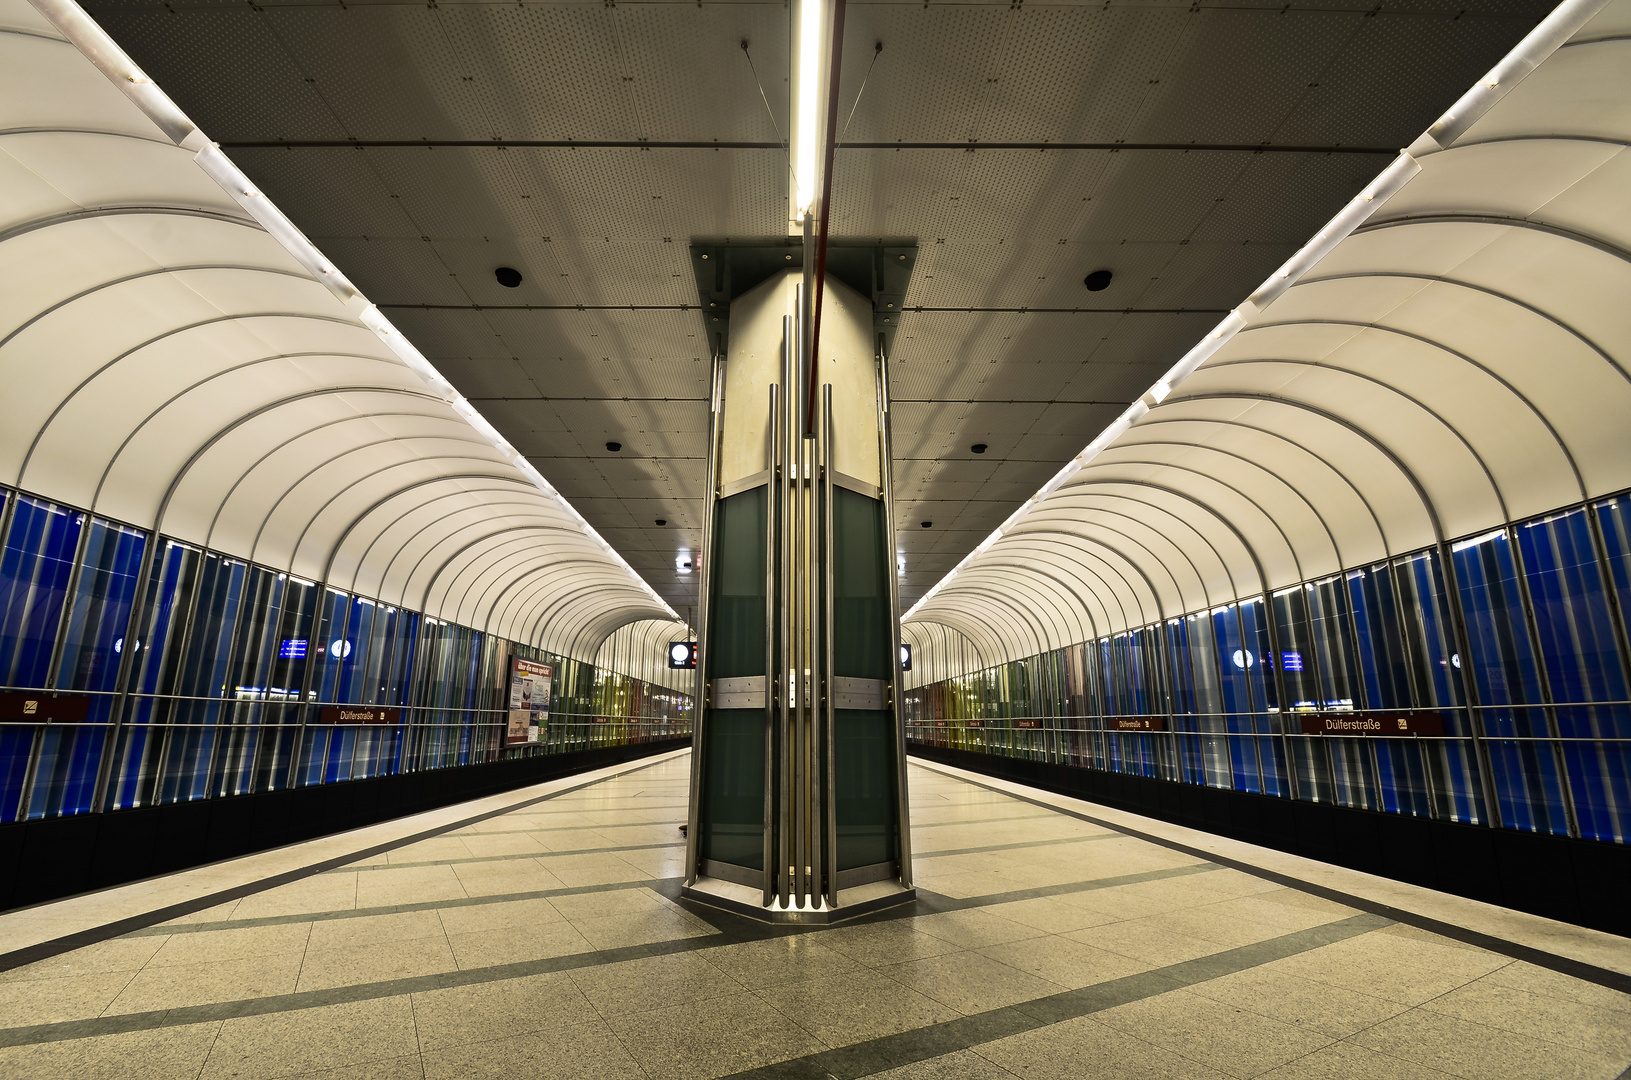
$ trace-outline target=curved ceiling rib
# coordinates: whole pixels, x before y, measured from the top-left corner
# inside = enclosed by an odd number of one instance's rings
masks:
[[[578,658],[587,660],[616,626],[648,620],[672,630],[678,617],[576,512],[70,0],[39,0],[32,12],[0,31],[0,280],[0,389],[9,409],[0,445],[0,478],[39,495],[348,590],[367,588],[377,598],[532,644],[584,641]],[[508,602],[518,593],[537,594],[537,612]]]
[[[1631,17],[1631,0],[1568,0],[1215,330],[908,612],[902,635],[925,651],[915,684],[1083,640],[1078,621],[1059,615],[1063,607],[1085,613],[1100,637],[1334,573],[1631,487],[1631,328],[1622,311],[1631,279],[1631,86],[1624,79],[1631,41],[1613,30]]]

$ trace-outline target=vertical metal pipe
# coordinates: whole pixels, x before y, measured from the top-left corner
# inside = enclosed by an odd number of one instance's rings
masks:
[[[823,446],[822,463],[823,506],[822,525],[823,574],[822,579],[822,638],[823,782],[825,898],[829,909],[837,906],[838,876],[835,783],[835,712],[832,698],[835,652],[835,580],[833,440],[832,384],[823,385],[821,433]]]
[[[781,414],[780,385],[772,384],[769,389],[770,412],[767,432],[770,452],[769,476],[766,489],[766,567],[764,713],[765,735],[763,825],[763,902],[768,908],[775,894],[777,846],[772,842],[777,825],[774,796],[777,774],[776,736],[778,729],[778,663],[777,635],[779,619],[777,602],[779,538],[777,515],[780,493],[781,456],[779,436],[779,423]]]
[[[890,710],[894,726],[897,761],[897,824],[900,881],[903,886],[911,888],[911,858],[905,734],[901,698],[900,643],[900,609],[898,574],[888,573],[892,654],[889,665]],[[892,432],[889,405],[889,385],[883,337],[879,334],[875,356],[880,448],[880,474],[885,516],[885,537],[892,559],[895,522],[892,476]]]
[[[784,683],[778,704],[779,718],[778,770],[780,779],[777,818],[777,894],[785,908],[791,901],[791,792],[792,778],[790,745],[792,714],[797,702],[797,682],[793,662],[794,545],[792,511],[796,470],[795,439],[793,428],[799,348],[799,321],[796,314],[785,317],[781,404],[778,422],[783,468],[779,486],[779,580],[777,614],[778,630],[778,674]],[[795,313],[803,301],[795,291]]]
[[[684,876],[686,886],[694,885],[699,873],[699,839],[705,699],[708,656],[704,648],[709,617],[714,520],[717,510],[719,447],[723,403],[721,390],[722,356],[715,352],[711,367],[710,408],[710,435],[707,454],[706,489],[702,506],[701,543],[696,559],[699,584],[696,665],[694,681],[691,776]]]

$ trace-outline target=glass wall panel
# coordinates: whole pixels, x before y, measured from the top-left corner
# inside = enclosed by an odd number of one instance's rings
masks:
[[[1453,545],[1452,554],[1471,655],[1464,660],[1478,694],[1478,716],[1499,795],[1502,822],[1520,829],[1560,833],[1568,832],[1562,781],[1545,709],[1517,707],[1544,701],[1540,671],[1523,604],[1522,587],[1509,533],[1505,529]]]
[[[1604,577],[1585,508],[1520,525],[1516,530],[1532,603],[1536,630],[1552,700],[1580,835],[1595,839],[1624,840],[1631,809],[1631,788],[1627,787],[1628,763],[1631,735],[1627,682]]]

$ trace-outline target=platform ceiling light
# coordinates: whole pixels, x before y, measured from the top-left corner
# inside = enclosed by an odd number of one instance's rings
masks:
[[[815,201],[818,172],[819,140],[823,130],[820,118],[825,71],[823,42],[824,34],[824,14],[828,0],[797,0],[797,78],[793,129],[794,145],[793,177],[796,219],[802,222]]]
[[[1446,148],[1530,71],[1550,55],[1606,5],[1607,0],[1565,0],[1431,127],[1405,150],[1240,305],[1234,309],[1130,407],[927,592],[901,618],[911,619],[975,558],[991,548],[1053,492],[1080,471],[1155,406],[1165,401],[1174,389],[1337,246],[1422,170],[1417,157]],[[1109,271],[1096,271],[1083,281],[1091,291],[1102,273],[1100,289],[1109,285]]]
[[[677,623],[681,618],[661,597],[542,476],[374,305],[370,302],[248,178],[132,60],[74,0],[31,0],[34,6],[177,146],[192,153],[196,164],[303,267],[341,302],[350,316],[373,333],[402,362],[525,477],[563,510],[604,554],[630,576],[651,601]]]

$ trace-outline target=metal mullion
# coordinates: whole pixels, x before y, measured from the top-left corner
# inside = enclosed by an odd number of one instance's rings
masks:
[[[707,486],[703,502],[702,533],[698,563],[699,579],[698,623],[695,630],[697,645],[693,655],[699,658],[693,683],[691,789],[693,794],[688,811],[686,839],[685,885],[693,886],[699,875],[699,835],[707,667],[709,660],[707,640],[710,612],[711,567],[713,554],[715,519],[718,508],[719,445],[723,404],[721,400],[720,383],[724,357],[717,350],[712,358],[710,392],[710,432],[706,468]]]
[[[888,666],[891,716],[895,731],[897,808],[896,815],[900,884],[911,888],[911,858],[905,736],[901,697],[902,673],[900,669],[901,617],[898,573],[888,573],[892,655]],[[885,535],[892,552],[895,524],[892,469],[892,421],[889,406],[888,358],[885,352],[883,334],[877,334],[875,357],[878,420],[880,431],[880,475],[885,517]]]

